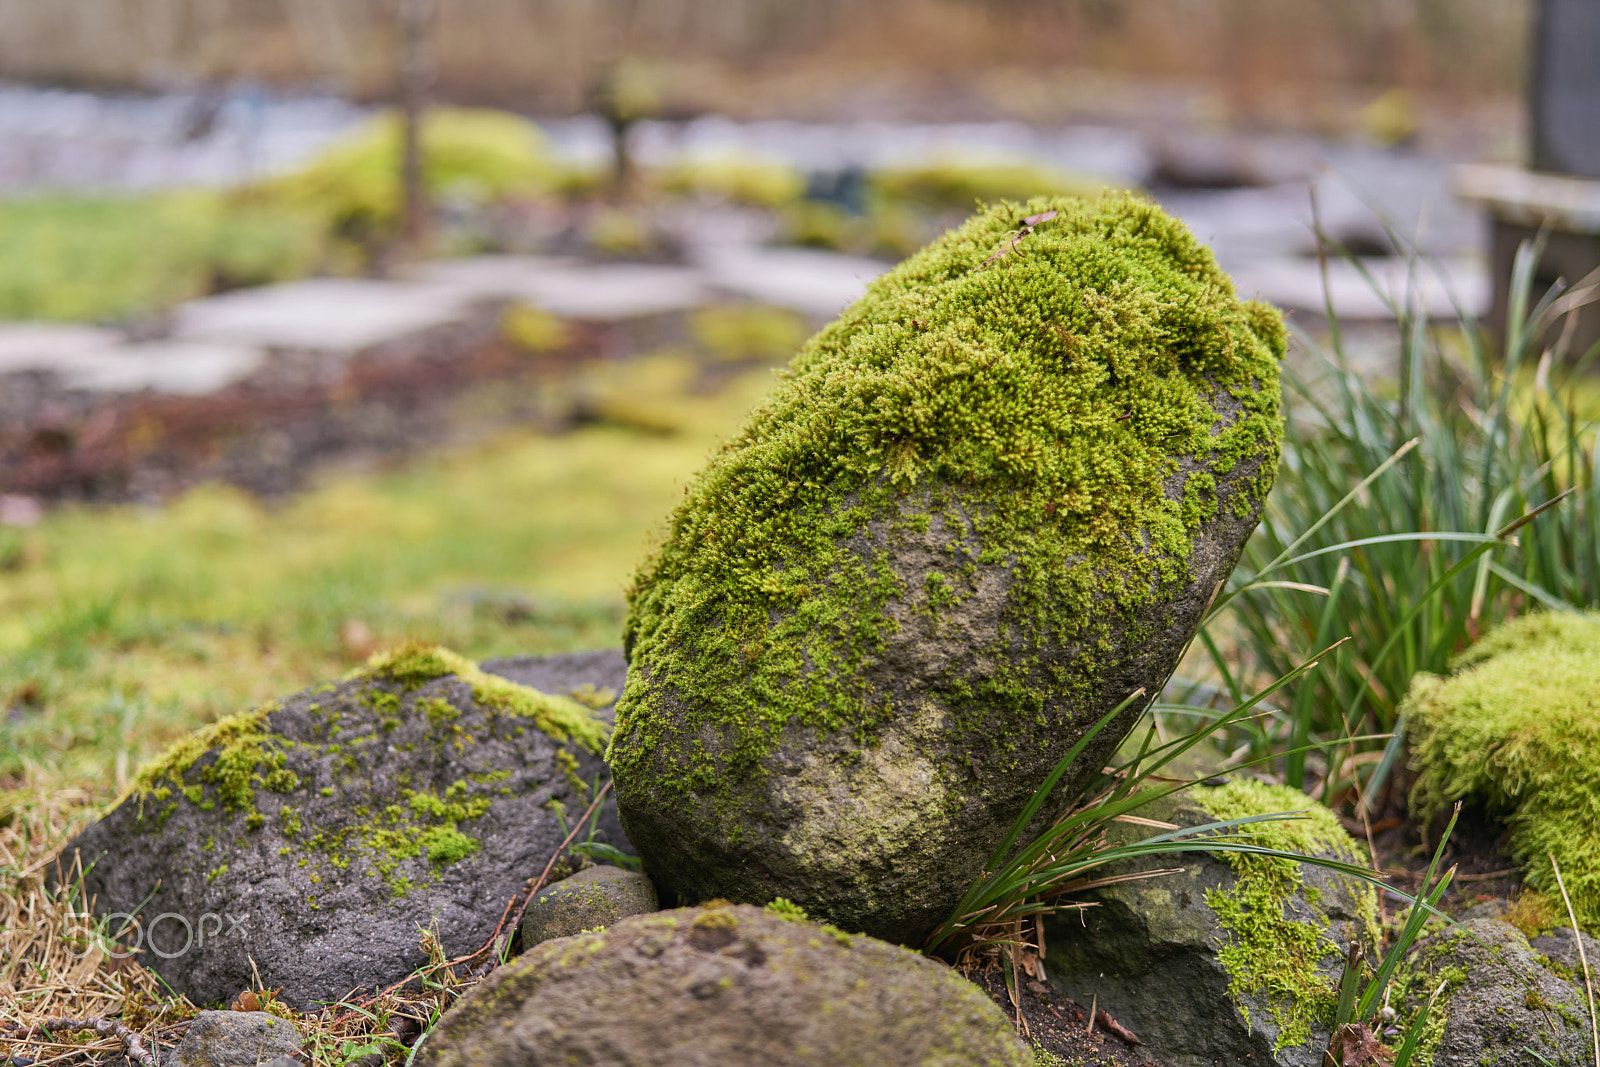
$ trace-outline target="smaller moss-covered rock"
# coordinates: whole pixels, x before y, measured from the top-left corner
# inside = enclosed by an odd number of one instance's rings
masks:
[[[1372,947],[1378,934],[1376,896],[1367,882],[1280,858],[1196,851],[1109,866],[1107,876],[1183,866],[1179,873],[1104,887],[1088,895],[1098,906],[1054,920],[1047,927],[1047,966],[1077,1000],[1096,998],[1119,1020],[1163,1052],[1163,1062],[1173,1067],[1208,1067],[1215,1062],[1308,1067],[1318,1066],[1329,1038],[1344,947],[1353,939]],[[1217,787],[1198,787],[1150,804],[1139,815],[1181,826],[1280,812],[1306,811],[1305,818],[1252,825],[1251,839],[1270,848],[1365,864],[1364,850],[1347,835],[1332,812],[1296,790],[1237,778]],[[1119,825],[1112,835],[1135,841],[1156,831]]]
[[[300,1052],[304,1045],[304,1038],[292,1022],[265,1012],[202,1011],[193,1019],[184,1037],[174,1051],[172,1061],[182,1067],[254,1067],[281,1054],[290,1055]]]
[[[994,1002],[947,966],[902,948],[766,909],[719,904],[625,918],[609,929],[545,942],[494,973],[446,1014],[417,1055],[417,1067],[547,1067],[577,1063],[645,1067],[728,1067],[735,1064],[796,1067],[1032,1067],[1033,1057]]]
[[[59,878],[71,877],[81,863],[84,892],[98,913],[140,916],[127,938],[143,963],[196,1004],[225,1003],[258,980],[297,1008],[398,981],[426,961],[417,932],[432,925],[451,957],[475,951],[490,937],[506,903],[544,866],[609,775],[598,754],[608,729],[605,714],[558,693],[543,692],[490,673],[446,650],[417,646],[379,657],[342,683],[322,685],[199,730],[142,771],[128,795],[64,848]],[[600,669],[569,688],[582,697],[617,685],[619,672]],[[602,838],[626,848],[613,808],[600,809]],[[522,677],[583,674],[517,662]]]
[[[1510,832],[1510,855],[1524,866],[1527,883],[1552,895],[1556,910],[1564,913],[1549,857],[1554,854],[1581,926],[1600,929],[1600,757],[1600,614],[1536,613],[1497,628],[1457,658],[1450,678],[1418,674],[1401,709],[1411,726],[1412,766],[1418,775],[1410,798],[1413,814],[1428,823],[1437,822],[1455,801],[1464,799],[1505,820]]]
[[[659,905],[654,886],[645,875],[610,866],[593,866],[585,869],[544,889],[529,907],[522,924],[522,943],[525,950],[545,941],[607,927],[624,918],[658,911]]]
[[[1583,989],[1550,967],[1530,946],[1523,934],[1508,922],[1480,917],[1449,927],[1417,943],[1395,978],[1390,1001],[1405,1011],[1400,1023],[1406,1024],[1435,991],[1439,991],[1413,1063],[1421,1067],[1478,1067],[1484,1065],[1584,1064],[1591,1058],[1588,1012]]]

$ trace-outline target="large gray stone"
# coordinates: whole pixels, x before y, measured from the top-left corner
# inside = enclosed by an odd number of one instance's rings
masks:
[[[433,924],[448,956],[464,955],[486,943],[509,902],[545,865],[608,772],[599,757],[605,722],[568,698],[552,699],[418,649],[373,675],[309,690],[200,732],[144,772],[133,792],[65,847],[64,868],[81,856],[85,889],[100,914],[137,913],[139,959],[197,1004],[226,1002],[259,979],[292,1006],[304,1007],[395,982],[425,962],[417,931]],[[616,685],[614,675],[584,670],[610,661],[593,656],[549,663],[518,661],[522,673],[563,679],[593,705],[605,703],[596,688]],[[609,803],[600,812],[598,839],[628,849]]]
[[[1479,1067],[1490,1063],[1499,1067],[1537,1067],[1541,1064],[1585,1064],[1592,1059],[1589,1013],[1582,986],[1545,967],[1520,930],[1500,920],[1479,917],[1446,929],[1416,944],[1397,978],[1407,991],[1404,1007],[1413,1012],[1442,984],[1444,988],[1432,1011],[1434,1022],[1419,1049],[1417,1063],[1434,1067]]]
[[[1376,896],[1368,884],[1306,863],[1211,855],[1197,850],[1114,864],[1095,873],[1104,877],[1181,867],[1180,873],[1110,885],[1082,895],[1096,906],[1053,919],[1046,925],[1046,966],[1067,992],[1083,1004],[1095,1001],[1161,1053],[1165,1067],[1210,1067],[1214,1063],[1319,1067],[1331,1032],[1332,1011],[1346,947],[1353,939],[1371,948],[1376,935]],[[1218,788],[1197,787],[1139,810],[1138,815],[1185,826],[1250,815],[1309,809],[1311,818],[1260,826],[1261,843],[1286,850],[1360,863],[1366,862],[1330,811],[1293,789],[1236,780]],[[1157,830],[1119,825],[1108,836],[1122,843],[1153,835]]]
[[[998,1007],[985,994],[943,964],[895,946],[748,906],[720,906],[664,912],[622,920],[609,929],[546,942],[498,970],[445,1015],[416,1056],[417,1067],[541,1067],[582,1063],[615,1067],[1030,1067],[1034,1060]]]
[[[622,820],[660,891],[693,902],[717,897],[755,904],[783,896],[843,927],[914,945],[944,919],[1055,764],[1097,721],[1134,693],[1159,691],[1253,528],[1276,467],[1282,323],[1269,307],[1239,303],[1227,278],[1183,226],[1143,201],[1108,197],[1092,206],[1066,199],[994,207],[901,264],[800,352],[779,387],[691,485],[662,546],[634,581],[626,636],[631,664],[611,753]],[[1138,719],[1144,702],[1135,698],[1083,752],[1038,824],[1053,819]],[[1040,215],[1031,233],[1019,226],[1028,211]]]
[[[283,1054],[296,1054],[304,1047],[304,1039],[293,1023],[265,1012],[202,1011],[192,1021],[187,1032],[173,1052],[174,1062],[181,1067],[256,1067]]]
[[[659,906],[655,889],[645,875],[609,866],[594,866],[580,871],[544,889],[530,905],[522,924],[522,943],[525,950],[546,941],[612,925],[623,918],[657,911]]]

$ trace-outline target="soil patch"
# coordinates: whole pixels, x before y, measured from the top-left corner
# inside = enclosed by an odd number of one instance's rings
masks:
[[[1023,1026],[1018,1029],[1025,1038],[1073,1067],[1164,1067],[1158,1050],[1132,1043],[1115,1034],[1118,1024],[1096,1005],[1082,1005],[1050,984],[1022,974],[1018,994]],[[997,969],[967,975],[994,1000],[1016,1025],[1019,1005],[1013,1004],[1002,970]],[[1089,1020],[1091,1008],[1095,1008],[1096,1022],[1091,1031]]]

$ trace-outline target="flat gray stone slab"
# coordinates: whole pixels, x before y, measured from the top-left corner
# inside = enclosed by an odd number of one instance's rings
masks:
[[[868,284],[891,266],[876,260],[811,249],[747,247],[723,247],[703,250],[699,259],[707,281],[721,291],[821,318],[832,318],[863,294]]]
[[[468,299],[507,299],[525,301],[562,318],[596,321],[618,321],[639,316],[688,310],[711,302],[716,296],[699,272],[686,268],[648,264],[587,264],[572,259],[526,256],[487,256],[429,264],[418,268],[412,276],[420,282],[455,292]]]
[[[148,390],[165,394],[203,397],[249,376],[265,362],[266,352],[260,348],[233,344],[176,341],[117,346],[74,356],[61,376],[65,387],[105,392],[137,392]]]
[[[456,288],[405,282],[353,279],[321,278],[238,291],[186,303],[177,310],[173,336],[178,340],[222,342],[271,348],[329,351],[355,351],[408,337],[421,331],[466,320],[471,312],[471,293]]]
[[[101,352],[117,344],[120,336],[114,331],[84,325],[41,322],[0,322],[0,374],[33,371],[50,371],[73,367],[79,358]]]
[[[1454,173],[1454,189],[1461,198],[1482,204],[1497,218],[1533,227],[1549,224],[1573,233],[1600,234],[1600,179],[1543,174],[1516,167],[1478,164],[1458,166]]]
[[[1343,321],[1393,321],[1394,313],[1384,297],[1404,308],[1409,299],[1418,301],[1432,319],[1453,319],[1463,312],[1479,318],[1489,310],[1492,282],[1485,265],[1470,259],[1441,259],[1424,262],[1411,278],[1406,262],[1400,257],[1373,257],[1353,262],[1336,258],[1328,261],[1326,286],[1335,314]],[[1240,297],[1258,297],[1287,310],[1326,314],[1323,272],[1314,258],[1285,257],[1245,263],[1231,272]]]

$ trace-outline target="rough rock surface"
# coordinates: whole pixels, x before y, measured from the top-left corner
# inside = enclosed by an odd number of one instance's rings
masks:
[[[1537,1067],[1542,1062],[1557,1064],[1585,1064],[1592,1059],[1590,1022],[1584,989],[1543,965],[1523,934],[1512,925],[1492,918],[1471,919],[1422,940],[1414,947],[1398,977],[1407,989],[1405,1006],[1413,1010],[1441,984],[1445,987],[1431,1013],[1434,1023],[1418,1050],[1417,1062],[1438,1067],[1478,1067],[1485,1064]]]
[[[1327,1043],[1344,948],[1354,938],[1370,947],[1375,936],[1376,898],[1368,884],[1312,865],[1194,851],[1156,856],[1106,867],[1104,875],[1181,867],[1181,873],[1107,886],[1084,895],[1098,905],[1047,923],[1045,965],[1069,994],[1085,1005],[1097,1000],[1111,1015],[1161,1052],[1166,1067],[1208,1067],[1215,1063],[1318,1067]],[[1310,819],[1260,825],[1255,834],[1264,845],[1352,862],[1366,862],[1330,812],[1295,790],[1236,780],[1220,787],[1198,787],[1140,809],[1138,815],[1185,826],[1256,814],[1311,809]],[[1119,825],[1112,836],[1134,841],[1160,831]]]
[[[636,578],[625,637],[631,664],[611,753],[623,823],[661,891],[691,902],[716,897],[760,903],[781,895],[844,927],[914,944],[943,919],[1054,764],[1097,720],[1138,689],[1159,690],[1254,526],[1276,468],[1282,323],[1269,307],[1238,301],[1229,280],[1183,226],[1142,200],[1109,196],[1093,204],[1066,199],[994,206],[900,265],[803,349],[774,393],[705,468],[674,514],[667,538]],[[1099,767],[1143,710],[1136,700],[1096,740],[1061,784],[1063,798]]]
[[[655,888],[645,875],[610,866],[594,866],[580,871],[544,889],[530,905],[524,918],[521,933],[524,950],[546,941],[612,925],[623,918],[658,911],[659,907]]]
[[[265,1012],[203,1011],[196,1016],[185,1035],[173,1052],[173,1061],[180,1067],[256,1067],[282,1054],[299,1053],[305,1040],[293,1023]]]
[[[433,922],[449,956],[475,951],[488,939],[509,900],[542,869],[566,834],[555,804],[574,820],[608,773],[597,753],[604,743],[604,718],[567,698],[552,698],[475,671],[468,662],[415,649],[362,678],[318,687],[201,731],[142,773],[133,793],[69,844],[62,857],[67,872],[79,854],[98,913],[139,913],[139,959],[197,1004],[224,1003],[252,984],[252,959],[266,988],[281,988],[284,1002],[299,1008],[396,981],[424,962],[417,929]],[[524,676],[560,677],[576,690],[588,667],[614,664],[614,655],[579,663],[512,664]],[[600,837],[627,848],[613,811],[602,813]],[[592,685],[616,687],[610,668],[593,673]],[[597,704],[604,696],[585,689],[578,694]]]
[[[624,1067],[944,1067],[1031,1067],[1033,1058],[998,1008],[981,991],[942,964],[899,947],[755,907],[726,905],[655,913],[622,920],[608,930],[545,942],[497,971],[444,1017],[416,1056],[417,1067],[541,1067],[579,1063]]]
[[[1576,934],[1571,926],[1563,926],[1529,939],[1530,947],[1564,970],[1570,975],[1581,978],[1585,961],[1592,975],[1600,978],[1600,941],[1586,933]],[[1581,955],[1579,949],[1579,937],[1583,948]]]

